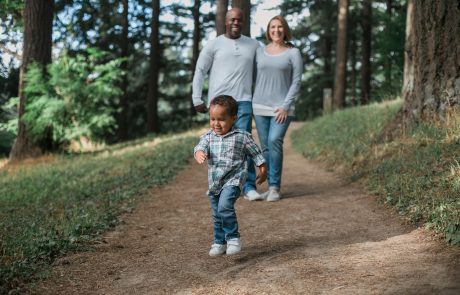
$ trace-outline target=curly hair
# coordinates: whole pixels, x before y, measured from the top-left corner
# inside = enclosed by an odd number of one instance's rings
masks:
[[[210,106],[214,106],[219,105],[226,108],[227,111],[230,116],[235,116],[237,115],[238,107],[236,100],[231,96],[227,95],[220,95],[211,100]]]

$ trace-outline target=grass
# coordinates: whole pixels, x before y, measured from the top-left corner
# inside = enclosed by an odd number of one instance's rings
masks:
[[[157,141],[133,142],[129,145],[111,146],[102,151],[77,155],[55,156],[40,163],[15,167],[5,167],[0,170],[0,294],[15,290],[41,277],[40,273],[46,273],[51,263],[58,257],[70,251],[86,250],[102,233],[118,224],[120,215],[124,212],[130,211],[147,189],[164,183],[173,178],[181,168],[186,165],[196,142],[196,137],[189,135],[163,138],[157,145]]]
[[[460,244],[460,114],[453,114],[446,123],[421,124],[413,130],[408,131],[401,137],[385,144],[377,144],[376,139],[384,125],[394,118],[401,105],[401,100],[348,109],[324,116],[306,124],[300,129],[293,132],[292,137],[295,148],[307,157],[322,160],[346,173],[351,179],[362,181],[371,192],[381,197],[382,201],[393,206],[403,215],[414,222],[422,222],[429,228],[445,237],[446,241],[452,244]]]

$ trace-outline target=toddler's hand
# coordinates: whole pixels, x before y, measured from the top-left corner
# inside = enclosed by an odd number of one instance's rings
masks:
[[[205,152],[200,150],[201,151],[197,151],[194,155],[196,161],[200,164],[204,163],[204,161],[205,161],[207,157]]]
[[[257,168],[259,168],[259,172],[256,177],[256,181],[257,185],[259,185],[263,183],[266,180],[267,176],[267,169],[266,164],[262,164],[262,165]]]

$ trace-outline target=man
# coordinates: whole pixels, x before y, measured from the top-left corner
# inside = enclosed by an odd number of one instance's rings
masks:
[[[257,41],[241,34],[244,19],[241,9],[237,8],[233,8],[227,12],[225,21],[226,29],[226,33],[207,43],[200,54],[197,63],[193,81],[193,93],[192,95],[193,103],[197,112],[206,113],[208,109],[202,98],[202,88],[206,76],[209,72],[209,79],[208,102],[213,98],[219,95],[229,95],[236,99],[238,106],[238,111],[237,120],[235,126],[240,129],[251,132],[252,116],[252,95],[253,67],[256,50],[260,44]],[[248,157],[248,176],[243,188],[243,193],[247,199],[252,200],[262,199],[261,195],[257,193],[255,183],[255,169],[252,160]]]

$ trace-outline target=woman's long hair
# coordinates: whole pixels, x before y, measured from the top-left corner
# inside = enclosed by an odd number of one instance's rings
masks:
[[[292,44],[288,41],[292,40],[292,35],[289,26],[286,21],[285,18],[280,15],[277,15],[270,19],[270,20],[267,25],[266,34],[265,33],[266,38],[270,43],[272,40],[270,36],[269,31],[270,25],[273,20],[279,20],[281,23],[283,27],[284,37],[284,41],[286,45]]]

